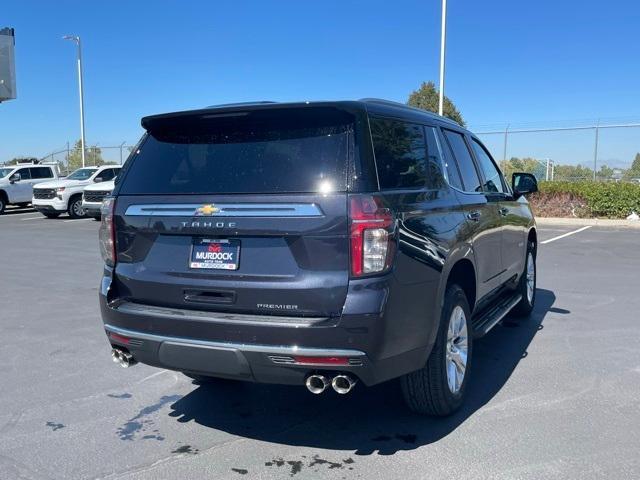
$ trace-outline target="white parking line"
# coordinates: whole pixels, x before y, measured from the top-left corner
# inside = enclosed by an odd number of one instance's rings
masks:
[[[25,215],[31,215],[38,214],[39,216],[38,212],[30,211],[31,212],[11,213],[6,213],[0,216],[0,218],[8,219],[14,217],[21,217]]]
[[[69,222],[79,222],[85,220],[83,221],[89,220],[93,220],[90,218],[81,218],[77,219],[73,219],[65,220],[62,221],[66,223]]]
[[[544,241],[540,242],[540,244],[547,244],[554,241],[561,239],[574,234],[579,233],[587,229],[591,228],[591,225],[587,226],[585,226],[576,230],[560,235]]]
[[[37,215],[37,216],[26,218],[20,219],[21,221],[25,221],[41,219],[45,219],[45,217],[41,215]]]

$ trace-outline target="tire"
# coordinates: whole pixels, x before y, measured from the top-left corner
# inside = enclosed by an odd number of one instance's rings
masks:
[[[517,292],[522,295],[522,299],[513,309],[511,313],[517,317],[525,317],[529,316],[533,309],[535,304],[536,294],[537,270],[536,261],[536,246],[534,242],[528,242],[527,252],[526,253],[524,270],[517,287]]]
[[[69,203],[68,208],[68,213],[70,218],[75,219],[84,218],[86,215],[82,207],[82,196],[77,196],[79,197],[72,198]]]
[[[96,221],[100,222],[101,220],[101,216],[99,215],[97,216],[93,216],[92,218]]]
[[[468,382],[472,357],[471,313],[465,293],[458,285],[452,284],[446,289],[439,329],[434,346],[425,366],[421,369],[403,376],[400,380],[403,396],[407,405],[413,412],[424,415],[439,416],[447,416],[456,411],[463,403]],[[462,378],[457,381],[455,365],[461,361],[464,365]],[[450,356],[453,347],[459,352],[464,350],[466,344],[466,359],[459,355]],[[452,358],[457,358],[459,362],[454,362]],[[453,369],[448,371],[448,367]]]
[[[61,213],[55,212],[42,212],[42,213],[46,218],[50,219],[54,219],[59,217]]]
[[[0,195],[0,214],[1,216],[4,212],[6,207],[6,200],[3,195]]]

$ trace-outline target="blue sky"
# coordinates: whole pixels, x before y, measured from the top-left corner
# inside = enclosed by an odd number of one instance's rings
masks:
[[[79,137],[74,44],[60,39],[67,32],[83,37],[87,142],[109,145],[135,141],[141,134],[140,117],[148,114],[229,102],[262,99],[277,100],[350,99],[372,96],[402,101],[424,80],[437,80],[440,30],[440,0],[402,1],[218,1],[214,2],[134,1],[86,2],[74,1],[39,2],[23,0],[3,3],[0,25],[15,27],[18,99],[0,105],[0,161],[19,155],[43,155]],[[470,126],[563,122],[569,124],[587,119],[640,117],[640,45],[637,22],[640,17],[640,2],[630,0],[588,1],[449,0],[447,94],[455,101]],[[640,129],[629,129],[622,140],[603,141],[603,159],[626,161],[634,149],[639,150]],[[537,139],[513,144],[513,155],[531,151],[545,157],[545,148],[536,150]],[[587,157],[592,145],[588,136],[577,142]],[[549,138],[547,150],[555,152],[563,141]],[[490,147],[501,157],[500,142],[490,141]]]

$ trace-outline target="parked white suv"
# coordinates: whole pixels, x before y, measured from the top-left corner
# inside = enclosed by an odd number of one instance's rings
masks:
[[[82,207],[86,216],[94,217],[97,221],[101,219],[101,209],[104,198],[110,195],[115,187],[115,182],[113,181],[102,182],[90,185],[84,188],[82,202]]]
[[[99,167],[87,167],[78,169],[67,177],[56,181],[39,184],[33,191],[33,207],[48,218],[55,218],[65,212],[72,218],[81,218],[86,215],[82,207],[82,191],[87,186],[96,183],[113,180],[122,167],[118,165],[104,165]]]
[[[53,180],[58,178],[58,170],[56,164],[30,164],[19,164],[12,166],[0,167],[0,215],[4,212],[6,206],[12,204],[14,205],[25,206],[32,202],[32,190],[34,185]]]

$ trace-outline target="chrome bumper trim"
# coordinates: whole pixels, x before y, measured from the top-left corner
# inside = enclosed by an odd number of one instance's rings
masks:
[[[234,349],[245,352],[253,352],[269,354],[284,355],[321,356],[334,356],[363,357],[367,355],[364,352],[355,350],[320,348],[293,346],[282,346],[217,342],[175,337],[157,335],[124,329],[106,324],[104,326],[106,331],[130,338],[159,342],[167,341],[180,343],[184,345],[190,345],[226,349]]]

